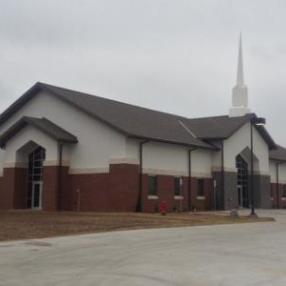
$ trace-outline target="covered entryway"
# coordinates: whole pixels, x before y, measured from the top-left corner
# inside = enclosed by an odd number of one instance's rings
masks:
[[[0,199],[3,209],[21,209],[28,208],[42,210],[57,210],[62,208],[62,199],[65,197],[62,192],[64,190],[62,177],[67,173],[68,167],[63,165],[63,157],[68,160],[69,153],[67,149],[64,155],[64,148],[66,144],[73,144],[77,143],[77,138],[52,122],[44,118],[23,117],[2,134],[0,138],[0,147],[5,149],[5,163],[3,180],[5,187],[0,195]]]
[[[251,151],[249,147],[246,147],[235,157],[235,161],[237,172],[236,191],[237,189],[237,206],[241,208],[248,208],[251,206],[250,191],[251,173],[250,175],[251,163]],[[258,157],[254,153],[253,161],[254,177],[253,175],[254,185],[254,189],[255,193],[259,193],[258,175],[259,173],[259,162]]]

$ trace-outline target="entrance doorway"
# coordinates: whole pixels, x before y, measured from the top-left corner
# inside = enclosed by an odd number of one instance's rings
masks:
[[[27,204],[28,208],[36,209],[40,209],[42,208],[43,186],[43,163],[45,159],[45,151],[46,150],[41,147],[37,147],[29,156],[29,166],[28,173],[29,183],[28,200]]]
[[[242,156],[238,155],[236,158],[237,178],[237,185],[238,199],[238,203],[239,207],[246,208],[250,207],[249,206],[249,202],[248,185],[248,165],[244,159],[243,160]]]
[[[41,182],[33,182],[32,185],[32,195],[31,208],[34,209],[41,209],[42,207],[42,189],[43,183]]]

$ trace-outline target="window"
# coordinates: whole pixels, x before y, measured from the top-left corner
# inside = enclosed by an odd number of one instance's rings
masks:
[[[273,187],[271,187],[270,193],[271,199],[273,199],[273,195],[274,193]]]
[[[197,189],[197,196],[200,197],[204,197],[205,193],[204,195],[204,180],[202,179],[198,179],[197,184],[198,182]]]
[[[175,196],[181,196],[183,192],[183,178],[179,177],[176,177],[174,181],[174,184]]]
[[[152,196],[152,195],[157,196],[157,177],[155,176],[149,176],[149,190],[148,194]]]
[[[286,198],[286,185],[283,185],[282,196],[284,198]]]
[[[29,167],[28,172],[29,180],[30,182],[35,181],[42,181],[43,179],[43,163],[45,159],[45,149],[41,148],[43,147],[38,147],[37,149],[32,152],[29,156]]]

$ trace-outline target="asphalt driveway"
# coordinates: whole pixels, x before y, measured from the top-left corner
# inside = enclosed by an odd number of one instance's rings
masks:
[[[278,211],[263,211],[263,214],[276,216],[277,222],[258,223],[162,229],[124,231],[38,240],[0,243],[0,285],[6,286],[15,285],[70,285],[110,285],[123,286],[149,285],[153,286],[166,285],[224,285],[229,286],[244,285],[286,285],[286,210]]]

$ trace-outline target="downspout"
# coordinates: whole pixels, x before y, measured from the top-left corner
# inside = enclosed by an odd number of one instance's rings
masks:
[[[280,208],[280,204],[279,189],[279,165],[283,163],[281,162],[276,162],[276,192],[277,200],[276,198],[277,208]]]
[[[221,191],[222,199],[221,197],[222,205],[221,204],[222,209],[225,209],[225,204],[224,200],[225,196],[225,187],[224,180],[225,182],[224,165],[224,143],[225,142],[221,141]]]
[[[191,177],[192,173],[191,156],[191,152],[197,149],[198,148],[191,148],[193,149],[188,149],[188,207],[189,211],[192,211],[192,201],[191,194],[192,196],[191,191]]]
[[[63,149],[63,145],[64,144],[60,143],[58,145],[58,155],[59,159],[58,174],[58,210],[61,210],[61,201],[62,185],[62,157]]]
[[[142,212],[143,210],[142,194],[143,186],[143,145],[149,142],[149,140],[144,140],[139,143],[139,183],[138,196],[136,208],[136,212]]]

